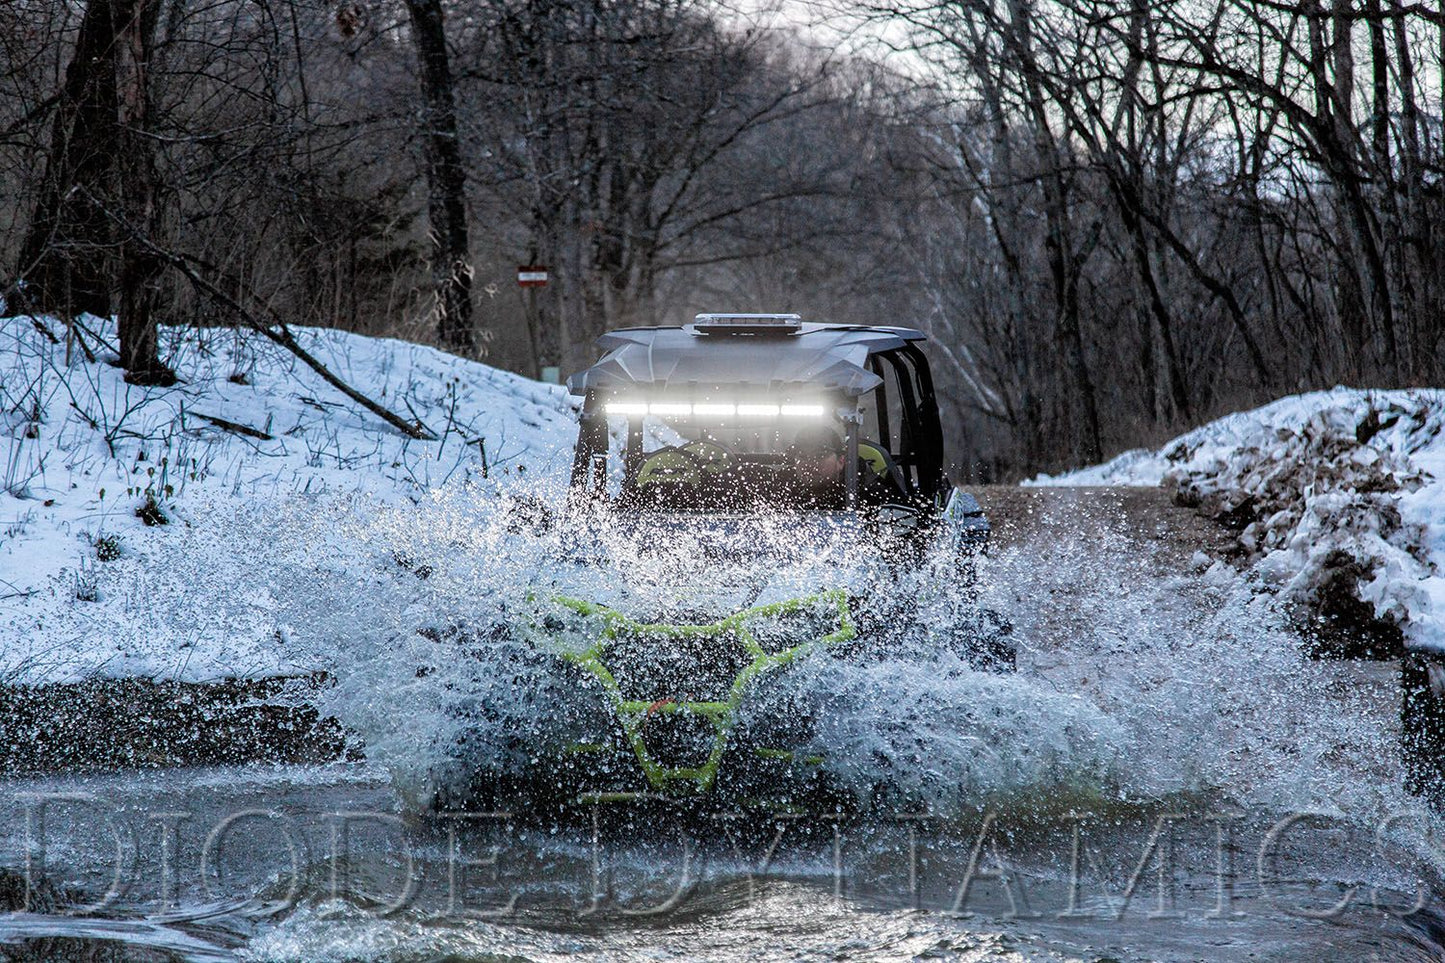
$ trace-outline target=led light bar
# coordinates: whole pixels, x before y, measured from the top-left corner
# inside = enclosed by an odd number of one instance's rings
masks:
[[[692,404],[681,402],[608,402],[605,407],[606,413],[615,416],[628,416],[649,415],[665,417],[694,416],[715,418],[802,417],[823,417],[827,411],[826,406],[821,404],[732,403],[704,403]]]

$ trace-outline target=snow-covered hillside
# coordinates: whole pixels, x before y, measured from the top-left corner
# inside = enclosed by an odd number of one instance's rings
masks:
[[[1175,489],[1178,498],[1239,529],[1238,541],[1246,565],[1285,596],[1315,602],[1345,579],[1378,617],[1402,626],[1411,645],[1445,651],[1445,392],[1434,390],[1366,391],[1340,388],[1282,399],[1258,409],[1225,417],[1186,434],[1155,451],[1131,450],[1108,463],[1057,476],[1039,476],[1032,485],[1164,485]]]
[[[565,391],[419,345],[325,330],[293,329],[304,346],[347,383],[407,420],[416,419],[437,436],[436,441],[414,441],[351,401],[284,349],[258,336],[226,329],[162,331],[162,354],[182,379],[174,388],[128,386],[115,366],[115,329],[109,321],[89,317],[70,344],[59,321],[0,320],[0,424],[5,435],[0,516],[0,681],[65,681],[99,674],[194,678],[288,671],[266,613],[265,585],[248,558],[293,536],[277,519],[321,500],[353,496],[371,505],[423,500],[438,490],[470,486],[480,497],[520,478],[557,481],[568,466],[575,420]]]

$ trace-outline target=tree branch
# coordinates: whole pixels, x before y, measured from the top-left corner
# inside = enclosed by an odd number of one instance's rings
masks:
[[[274,317],[271,323],[265,323],[197,270],[198,260],[161,247],[138,231],[121,216],[91,196],[91,200],[99,206],[128,233],[133,241],[152,256],[173,268],[190,282],[197,291],[232,313],[245,325],[291,352],[337,390],[407,436],[419,440],[436,440],[437,436],[419,421],[409,422],[344,382],[319,360],[298,343],[283,320],[275,316],[269,307],[263,309]]]

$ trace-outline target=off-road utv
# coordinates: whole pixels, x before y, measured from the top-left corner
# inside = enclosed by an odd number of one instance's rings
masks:
[[[807,323],[795,315],[703,314],[684,326],[616,330],[601,337],[602,359],[567,382],[582,402],[566,529],[576,534],[575,552],[629,557],[627,576],[646,580],[631,607],[558,592],[546,598],[532,637],[566,664],[575,683],[570,723],[580,734],[562,749],[573,761],[557,785],[617,794],[706,795],[723,783],[753,798],[796,798],[801,785],[816,787],[822,755],[809,727],[818,705],[804,687],[768,701],[807,658],[861,658],[916,629],[917,599],[883,584],[902,569],[956,587],[971,586],[991,529],[976,500],[947,482],[938,406],[920,331],[902,327]],[[1003,620],[976,605],[941,628],[963,664],[979,671],[1012,671],[1014,651]],[[831,553],[843,562],[867,562],[851,583],[825,560],[782,589],[764,587],[773,574]],[[597,711],[579,711],[584,691]]]

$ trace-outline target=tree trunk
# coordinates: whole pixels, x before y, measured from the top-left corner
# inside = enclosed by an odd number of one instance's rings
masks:
[[[1391,0],[1391,13],[1395,15],[1393,31],[1400,90],[1401,131],[1398,150],[1400,171],[1398,183],[1406,260],[1408,340],[1411,348],[1410,380],[1417,383],[1437,381],[1445,370],[1434,347],[1443,307],[1439,293],[1439,227],[1434,223],[1425,195],[1422,173],[1425,165],[1421,150],[1421,118],[1415,91],[1416,82],[1410,45],[1409,24],[1403,15],[1403,0]]]
[[[1147,298],[1149,313],[1153,319],[1163,359],[1169,398],[1172,408],[1172,419],[1186,424],[1193,419],[1183,373],[1173,335],[1173,321],[1156,278],[1146,237],[1137,210],[1132,208],[1131,204],[1143,204],[1135,184],[1130,189],[1131,196],[1121,201],[1120,214],[1130,235],[1138,274]]]
[[[447,48],[441,0],[406,0],[417,50],[425,108],[423,116],[428,204],[432,245],[432,272],[435,289],[438,336],[446,345],[463,354],[474,354],[479,341],[473,328],[471,294],[472,273],[465,199],[465,170],[462,163],[457,121],[454,82]]]
[[[107,317],[111,310],[111,278],[107,259],[112,237],[111,222],[95,199],[108,196],[116,154],[116,19],[111,0],[88,0],[78,34],[75,51],[67,68],[55,119],[43,186],[24,240],[16,270],[18,303],[29,310],[70,316],[86,312]]]
[[[1381,0],[1365,0],[1371,54],[1372,110],[1371,158],[1374,172],[1373,196],[1382,216],[1381,240],[1384,250],[1389,288],[1390,311],[1385,320],[1390,326],[1385,333],[1394,379],[1411,369],[1412,337],[1409,306],[1413,296],[1409,267],[1408,245],[1404,241],[1404,224],[1391,150],[1391,111],[1389,55]]]
[[[139,384],[173,384],[176,377],[159,359],[156,311],[160,303],[159,287],[163,266],[135,234],[147,239],[157,238],[159,221],[154,145],[148,129],[150,111],[147,74],[160,5],[159,0],[114,0],[118,107],[117,156],[119,206],[132,233],[121,240],[118,321],[121,362],[129,382]]]
[[[1094,388],[1087,364],[1082,334],[1078,289],[1084,256],[1073,245],[1064,158],[1052,132],[1038,69],[1033,58],[1030,0],[1011,0],[1009,7],[1015,52],[1032,130],[1043,193],[1047,228],[1045,243],[1055,301],[1055,343],[1069,374],[1076,397],[1077,416],[1082,422],[1079,441],[1073,453],[1079,463],[1091,464],[1102,460],[1101,430]]]

